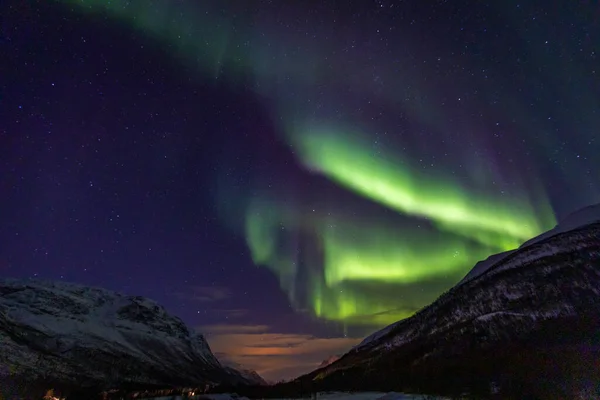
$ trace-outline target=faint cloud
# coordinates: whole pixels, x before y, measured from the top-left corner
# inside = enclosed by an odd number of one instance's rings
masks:
[[[268,381],[275,381],[293,378],[318,368],[321,363],[332,355],[344,353],[360,342],[362,338],[330,338],[316,337],[312,335],[288,333],[284,334],[280,333],[270,332],[270,327],[265,325],[203,325],[197,329],[205,335],[211,348],[221,360],[240,364],[245,368],[254,370]]]
[[[244,334],[248,333],[252,334],[259,333],[263,333],[268,331],[269,327],[265,325],[245,325],[223,324],[217,324],[200,327],[199,329],[204,335],[223,334]]]
[[[224,300],[229,299],[232,295],[232,291],[226,287],[220,286],[190,286],[184,291],[173,292],[175,296],[183,300],[190,300],[198,302],[215,302]]]

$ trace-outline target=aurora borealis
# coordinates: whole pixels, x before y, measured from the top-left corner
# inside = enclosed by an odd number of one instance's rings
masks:
[[[441,276],[450,280],[460,278],[475,263],[491,254],[516,248],[524,241],[552,227],[554,223],[553,216],[543,197],[535,205],[527,202],[508,204],[467,191],[451,181],[411,172],[407,166],[396,163],[381,152],[373,155],[351,137],[341,140],[325,132],[309,131],[298,135],[299,145],[294,147],[310,171],[318,171],[356,193],[403,215],[413,217],[413,221],[391,224],[377,219],[361,220],[349,215],[340,215],[331,209],[324,213],[300,206],[289,199],[277,200],[253,199],[246,212],[246,236],[256,264],[268,266],[279,276],[283,287],[294,301],[298,291],[308,294],[302,306],[309,305],[317,316],[356,323],[390,323],[412,314],[404,309],[392,313],[402,302],[388,292],[382,299],[380,288],[374,282],[389,285],[398,285],[396,294],[404,292],[406,285],[418,285]],[[312,243],[307,249],[297,242],[297,235],[311,235]],[[295,243],[286,245],[287,236],[292,236]],[[307,287],[298,289],[299,284]]]
[[[342,3],[331,0],[312,2],[253,0],[58,0],[47,2],[10,0],[0,7],[6,17],[2,43],[10,47],[3,93],[9,107],[1,111],[0,150],[7,173],[0,210],[8,210],[0,239],[0,263],[9,275],[67,279],[153,297],[192,325],[213,333],[218,352],[250,357],[261,366],[250,366],[275,379],[307,371],[316,362],[345,349],[373,330],[407,317],[453,286],[481,259],[513,248],[551,227],[569,211],[600,201],[600,139],[600,86],[598,77],[599,9],[593,2],[562,3],[508,1],[489,4],[378,0]],[[279,342],[279,335],[305,347],[307,363],[265,361],[269,356],[294,353]],[[273,341],[272,348],[247,352],[260,334]]]

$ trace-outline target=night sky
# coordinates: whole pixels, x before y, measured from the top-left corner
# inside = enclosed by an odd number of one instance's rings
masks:
[[[414,313],[460,280],[479,259],[509,249],[554,226],[557,219],[582,206],[600,202],[600,6],[598,1],[406,1],[112,0],[29,1],[5,0],[0,6],[0,275],[10,277],[29,277],[76,282],[152,298],[202,332],[217,355],[256,370],[269,380],[287,379],[312,369],[328,356],[345,352],[369,332]]]

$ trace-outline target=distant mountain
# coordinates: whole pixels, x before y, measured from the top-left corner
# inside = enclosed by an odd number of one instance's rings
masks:
[[[372,389],[457,394],[471,392],[484,398],[495,393],[502,398],[600,398],[600,365],[597,361],[600,357],[600,204],[573,213],[551,230],[523,244],[519,249],[493,256],[475,266],[463,280],[433,303],[410,318],[398,322],[370,336],[337,361],[294,381],[303,390],[368,390]]]
[[[204,337],[189,330],[181,320],[171,315],[160,305],[144,297],[127,296],[106,290],[59,282],[0,280],[0,384],[0,395],[9,388],[14,391],[37,388],[42,389],[57,388],[89,390],[123,388],[213,385],[223,383],[246,383],[247,379],[232,368],[224,368],[212,353]]]
[[[247,383],[251,385],[268,385],[268,382],[263,379],[256,371],[249,369],[245,368],[241,365],[232,361],[226,360],[220,360],[221,364],[227,369],[232,369],[235,373],[239,373],[242,377],[246,379]]]
[[[319,366],[319,368],[322,368],[327,366],[340,359],[340,355],[333,355],[324,360],[322,362]]]

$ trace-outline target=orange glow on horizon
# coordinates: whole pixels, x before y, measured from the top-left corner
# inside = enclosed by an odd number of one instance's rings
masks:
[[[211,349],[220,360],[226,360],[239,364],[246,369],[254,370],[266,380],[270,382],[291,379],[316,369],[323,361],[333,355],[344,353],[360,342],[362,338],[320,338],[305,334],[281,333],[269,333],[269,326],[257,325],[218,325],[200,327],[199,331],[205,334]]]

